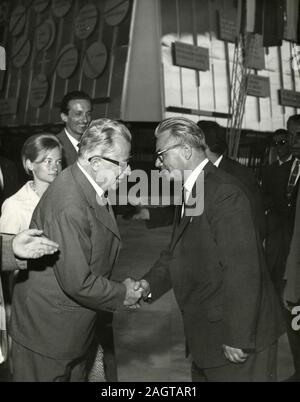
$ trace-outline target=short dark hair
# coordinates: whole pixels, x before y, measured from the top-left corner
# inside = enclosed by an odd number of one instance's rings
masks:
[[[226,151],[227,147],[226,136],[225,129],[217,123],[213,121],[205,120],[201,120],[197,122],[198,127],[200,127],[204,133],[205,141],[207,145],[211,152],[221,155]]]
[[[62,146],[58,138],[54,134],[46,133],[42,133],[40,134],[32,135],[27,139],[23,145],[21,152],[22,163],[25,170],[27,174],[32,173],[28,169],[26,165],[26,160],[30,160],[31,162],[35,162],[41,155],[41,162],[45,159],[49,151],[51,151],[56,148],[59,148],[62,153]]]
[[[76,90],[68,93],[64,96],[61,103],[60,112],[66,115],[68,114],[69,108],[69,102],[73,100],[83,100],[81,99],[87,100],[92,104],[92,100],[89,95],[82,91],[80,91]]]
[[[287,138],[288,138],[289,134],[287,130],[283,129],[279,129],[275,130],[275,131],[272,136],[272,140],[275,136],[279,135],[284,136]]]
[[[288,119],[287,124],[287,129],[290,133],[291,129],[291,125],[293,125],[297,126],[297,129],[299,126],[299,132],[300,130],[300,114],[293,114],[295,115],[291,115]]]

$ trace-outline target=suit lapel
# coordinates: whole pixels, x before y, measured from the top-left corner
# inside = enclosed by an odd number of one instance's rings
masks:
[[[80,193],[86,200],[90,207],[94,212],[97,219],[109,230],[120,240],[120,235],[114,216],[111,206],[111,214],[105,206],[101,205],[97,202],[97,195],[95,190],[84,175],[80,170],[75,162],[71,167],[71,172],[73,176],[76,183],[78,184]]]
[[[203,206],[203,208],[199,208],[196,215],[191,215],[187,214],[187,210],[184,211],[183,217],[179,220],[181,212],[182,206],[178,206],[176,210],[175,217],[174,229],[172,238],[171,243],[171,250],[173,250],[179,240],[182,236],[188,226],[193,220],[193,219],[202,215],[204,210],[204,189],[204,185],[201,188],[200,182],[203,178],[199,175],[195,184],[192,190],[193,199],[195,200],[194,204],[192,205],[188,204],[189,209],[192,209],[194,205]],[[204,183],[208,174],[212,171],[215,171],[217,168],[210,162],[208,162],[203,169],[204,173]],[[199,188],[203,190],[198,194],[196,194],[196,189],[200,189]]]

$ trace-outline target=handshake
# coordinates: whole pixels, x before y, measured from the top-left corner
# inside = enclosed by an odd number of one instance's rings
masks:
[[[149,283],[145,280],[143,279],[139,280],[135,280],[131,278],[127,278],[123,283],[125,285],[126,289],[126,294],[125,299],[123,304],[128,307],[132,308],[136,308],[140,307],[140,303],[143,299],[143,301],[147,301],[149,300],[150,292],[150,287]]]

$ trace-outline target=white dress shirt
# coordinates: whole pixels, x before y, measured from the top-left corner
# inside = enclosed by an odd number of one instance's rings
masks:
[[[79,142],[72,136],[68,133],[67,129],[65,127],[65,132],[72,145],[73,145],[77,152],[78,152],[79,148],[78,146]]]

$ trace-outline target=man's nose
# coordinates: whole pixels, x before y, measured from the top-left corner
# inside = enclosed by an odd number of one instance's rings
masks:
[[[132,171],[130,165],[127,165],[125,172],[125,173],[128,177],[130,175]]]
[[[158,168],[162,167],[163,164],[159,158],[157,158],[155,162],[155,167]]]

